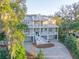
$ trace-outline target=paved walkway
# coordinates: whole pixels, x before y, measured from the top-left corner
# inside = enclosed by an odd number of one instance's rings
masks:
[[[46,48],[42,49],[44,50],[44,53],[46,57],[46,59],[72,59],[72,58],[69,52],[66,47],[62,44],[56,41],[55,42],[51,42],[56,46],[50,48]],[[25,42],[24,44],[26,49],[29,53],[32,53],[32,44],[29,42]],[[37,52],[38,54],[39,48],[35,48],[35,52]]]

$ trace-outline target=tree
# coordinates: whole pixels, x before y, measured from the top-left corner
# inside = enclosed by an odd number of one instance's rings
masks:
[[[23,31],[26,27],[26,25],[22,23],[23,18],[24,20],[25,13],[23,12],[25,12],[23,8],[19,6],[21,5],[18,5],[21,3],[17,2],[20,0],[17,0],[14,2],[13,3],[9,0],[4,0],[0,1],[0,17],[1,15],[0,19],[3,23],[2,22],[3,28],[2,30],[5,32],[7,40],[8,40],[8,48],[10,56],[10,59],[19,59],[17,58],[22,59],[26,59],[25,54],[25,50],[23,46],[24,38],[24,32]]]
[[[56,25],[61,26],[63,21],[61,17],[59,16],[55,16],[54,15],[53,20],[56,20]]]
[[[79,17],[79,2],[77,3],[75,3],[71,5],[62,6],[62,7],[58,12],[57,11],[55,15],[61,16],[63,19],[72,21],[73,20],[77,20]]]
[[[79,3],[73,3],[75,4],[63,6],[60,10],[61,11],[59,11],[54,15],[57,16],[61,17],[61,20],[56,20],[58,21],[57,24],[59,24],[60,22],[61,26],[59,26],[59,34],[60,36],[59,37],[63,37],[64,40],[65,34],[66,34],[72,31],[78,30],[77,31],[79,30],[78,23],[79,25],[79,19],[78,21],[79,17]],[[60,39],[61,39],[62,38],[60,38]]]
[[[73,54],[74,52],[74,54],[77,58],[75,59],[78,59],[79,57],[79,40],[77,39],[75,34],[73,33],[78,32],[79,32],[79,2],[77,3],[73,3],[75,4],[63,6],[60,10],[61,11],[59,11],[54,15],[56,16],[60,16],[63,21],[61,24],[61,26],[59,26],[59,40],[64,43],[67,47],[69,47],[72,52]],[[60,20],[60,22],[61,22],[61,21]],[[78,34],[77,33],[77,35],[78,35]]]
[[[70,29],[74,31],[79,31],[79,20],[74,20],[70,25]]]

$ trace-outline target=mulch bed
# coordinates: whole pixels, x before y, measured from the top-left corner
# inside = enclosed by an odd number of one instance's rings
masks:
[[[54,46],[55,45],[51,43],[47,44],[44,44],[36,45],[34,42],[33,45],[37,48],[49,48]]]

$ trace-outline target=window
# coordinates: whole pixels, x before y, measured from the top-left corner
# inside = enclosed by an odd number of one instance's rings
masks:
[[[53,35],[49,35],[49,40],[53,40]]]
[[[40,36],[42,37],[46,40],[47,40],[47,36]]]
[[[47,30],[47,28],[41,28],[41,32],[46,32]]]
[[[47,31],[52,32],[52,28],[48,28],[50,29]]]
[[[47,31],[47,28],[43,29],[46,31]]]
[[[57,35],[54,35],[54,39],[57,39]]]
[[[52,40],[57,39],[57,35],[49,35],[49,39]]]

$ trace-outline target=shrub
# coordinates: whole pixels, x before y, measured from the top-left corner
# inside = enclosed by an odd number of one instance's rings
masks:
[[[0,59],[9,59],[8,53],[6,49],[7,48],[0,48]]]
[[[3,31],[1,34],[0,32],[0,41],[5,39],[5,35]]]
[[[37,59],[45,59],[45,56],[43,51],[42,50],[41,48],[37,56]]]
[[[73,52],[71,53],[75,53],[74,54],[77,58],[78,59],[79,59],[79,50],[77,48],[77,38],[75,37],[71,34],[70,35],[66,35],[66,37],[64,41],[64,44]]]

